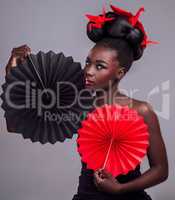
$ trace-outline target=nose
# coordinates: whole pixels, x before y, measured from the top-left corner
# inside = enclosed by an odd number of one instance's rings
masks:
[[[88,77],[93,77],[95,75],[95,71],[93,66],[92,65],[86,68],[86,66],[84,70],[85,72],[85,76]]]

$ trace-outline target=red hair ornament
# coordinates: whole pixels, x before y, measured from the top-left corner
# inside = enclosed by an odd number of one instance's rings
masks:
[[[141,13],[145,11],[144,7],[142,7],[138,10],[136,14],[134,15],[130,12],[114,6],[112,5],[110,5],[111,9],[118,15],[125,16],[127,17],[130,24],[134,27],[139,29],[143,32],[144,36],[144,38],[141,44],[142,47],[145,48],[146,48],[148,44],[159,44],[159,42],[150,40],[148,40],[148,37],[146,31],[144,29],[143,25],[139,20],[139,16],[140,18]]]
[[[105,22],[114,20],[116,18],[109,18],[105,16],[106,12],[105,11],[105,7],[103,7],[103,14],[101,15],[96,16],[87,14],[85,16],[89,19],[91,23],[90,22],[88,29],[89,27],[89,31],[90,31],[94,28],[102,28]]]
[[[142,7],[138,10],[136,14],[134,15],[130,12],[114,6],[112,5],[110,5],[110,6],[114,13],[118,14],[116,15],[125,16],[128,20],[128,21],[133,27],[137,28],[142,31],[143,35],[144,33],[144,38],[141,44],[142,49],[143,48],[146,48],[148,44],[159,44],[159,42],[155,41],[149,40],[146,32],[143,25],[139,19],[141,13],[145,11],[144,7]],[[101,15],[96,16],[87,14],[85,15],[89,20],[90,24],[89,22],[88,30],[91,31],[94,29],[101,29],[105,23],[106,22],[111,21],[117,19],[113,17],[110,17],[112,18],[106,17],[105,7],[103,7],[103,14]]]

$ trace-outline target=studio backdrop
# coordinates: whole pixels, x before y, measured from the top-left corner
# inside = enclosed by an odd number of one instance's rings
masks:
[[[147,31],[151,39],[159,41],[160,45],[150,45],[145,51],[143,56],[138,62],[134,63],[131,69],[122,81],[120,86],[126,94],[134,98],[150,102],[158,116],[169,159],[169,177],[167,181],[161,184],[146,190],[151,195],[154,200],[175,200],[174,189],[175,182],[174,165],[175,161],[174,150],[175,139],[174,132],[175,106],[175,92],[174,88],[175,82],[174,52],[175,43],[174,36],[175,28],[173,20],[175,17],[174,6],[175,8],[175,1],[171,0],[157,0],[153,1],[149,0],[144,0],[140,1],[134,0],[125,0],[119,1],[111,0],[112,3],[134,12],[144,4],[145,12],[141,17]],[[84,67],[86,57],[93,44],[86,36],[86,28],[87,20],[84,15],[90,13],[98,14],[101,10],[104,4],[108,10],[110,1],[100,0],[28,0],[0,0],[0,83],[3,84],[5,76],[5,67],[10,56],[12,48],[26,44],[32,49],[32,53],[36,53],[41,50],[44,52],[51,50],[58,53],[64,51],[65,56],[71,56]],[[53,145],[49,143],[43,145],[40,143],[33,143],[29,140],[24,140],[20,134],[16,134],[8,133],[4,116],[4,111],[1,107],[0,113],[0,200],[71,200],[77,189],[81,166],[80,159],[76,147],[76,134],[72,140],[67,140],[63,143],[58,142]],[[144,163],[141,167],[142,173],[148,168],[148,162],[145,158]]]

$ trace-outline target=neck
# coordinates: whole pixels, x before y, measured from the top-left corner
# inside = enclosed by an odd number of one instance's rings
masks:
[[[98,90],[98,89],[96,90],[95,103],[96,106],[100,106],[106,104],[112,104],[114,103],[114,99],[117,97],[121,96],[122,95],[120,91],[119,92],[118,83],[117,84],[116,82],[112,84],[110,83],[108,88]]]

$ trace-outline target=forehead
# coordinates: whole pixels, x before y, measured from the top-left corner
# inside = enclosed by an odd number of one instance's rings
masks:
[[[108,48],[104,47],[100,47],[96,46],[94,47],[90,50],[90,51],[88,55],[89,58],[93,60],[103,60],[110,63],[110,62],[115,61],[116,61],[117,56],[117,52],[115,50]]]

